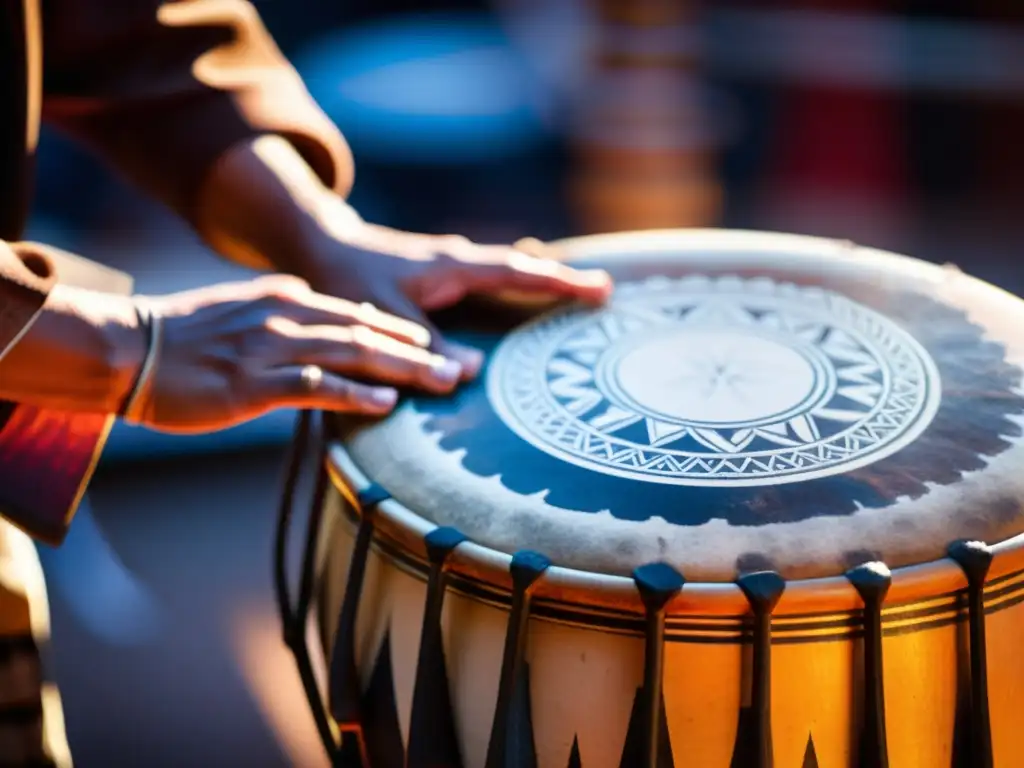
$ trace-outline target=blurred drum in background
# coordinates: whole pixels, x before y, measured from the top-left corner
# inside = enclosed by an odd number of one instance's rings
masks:
[[[284,497],[277,575],[287,633],[328,751],[370,768],[435,766],[573,768],[892,766],[1024,766],[1024,656],[1018,651],[1024,631],[1024,390],[1024,303],[957,270],[836,241],[784,235],[700,230],[581,238],[560,244],[573,263],[610,269],[619,287],[604,308],[558,307],[528,321],[520,308],[447,318],[452,335],[489,351],[482,379],[449,398],[412,397],[378,423],[324,417],[318,479],[296,603],[288,597],[284,565],[293,482]],[[319,642],[305,642],[312,615]],[[297,442],[296,466],[311,424]]]
[[[963,220],[965,194],[975,203],[986,230],[1020,207],[1024,197],[1018,140],[1024,112],[1024,34],[1016,4],[1004,0],[911,4],[881,0],[788,0],[784,2],[705,3],[677,0],[493,0],[508,33],[564,107],[564,124],[577,155],[572,188],[581,225],[590,230],[620,230],[622,223],[700,225],[719,220],[720,184],[728,186],[728,219],[754,227],[856,237],[905,249],[946,222]],[[924,204],[935,219],[917,222]]]
[[[702,40],[698,17],[701,5],[693,0],[565,0],[553,3],[536,0],[499,0],[512,38],[523,48],[550,86],[564,101],[564,118],[574,162],[569,181],[569,198],[580,228],[588,232],[713,225],[719,219],[721,191],[715,164],[720,135],[709,117],[707,92],[701,80]]]
[[[570,180],[570,197],[584,232],[600,232],[673,227],[709,226],[718,221],[721,192],[715,165],[715,137],[706,113],[706,97],[700,80],[701,40],[697,16],[701,5],[693,0],[592,0],[595,24],[583,85],[570,120],[570,137],[576,164]]]

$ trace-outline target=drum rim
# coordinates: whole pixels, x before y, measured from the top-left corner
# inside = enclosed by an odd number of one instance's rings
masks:
[[[863,277],[865,264],[885,262],[888,270],[931,282],[944,282],[954,273],[962,286],[1021,310],[1024,303],[1008,291],[963,273],[953,265],[942,266],[893,252],[857,245],[849,241],[786,233],[708,228],[687,230],[669,229],[581,236],[552,242],[553,248],[568,262],[600,258],[607,262],[636,257],[638,253],[664,253],[685,240],[688,246],[721,254],[749,249],[764,253],[779,249],[792,261],[838,256],[831,266],[852,267]],[[638,615],[644,611],[633,580],[626,576],[600,573],[552,564],[536,587],[536,599]],[[948,556],[929,561],[892,568],[892,585],[885,602],[888,609],[905,609],[961,592],[968,583],[959,565]],[[775,617],[850,613],[861,610],[862,602],[857,592],[842,574],[789,580],[774,613]],[[750,611],[747,599],[734,582],[690,582],[667,607],[668,616],[738,617]],[[469,540],[458,546],[450,561],[451,572],[501,592],[512,592],[509,571],[512,555]],[[392,497],[377,505],[375,538],[387,537],[417,560],[426,559],[423,537],[437,526]],[[323,459],[334,486],[359,514],[357,496],[373,484],[339,440],[328,442]],[[994,557],[986,583],[1015,581],[1024,576],[1024,531],[1010,538],[990,544]]]
[[[567,605],[584,610],[641,615],[644,609],[632,579],[624,575],[605,574],[552,564],[534,590],[535,600]],[[955,595],[968,587],[962,569],[948,556],[931,561],[892,568],[892,583],[885,606],[903,611],[918,610],[923,602],[955,602]],[[842,574],[789,580],[773,615],[794,617],[854,613],[863,607],[857,591]],[[416,570],[427,571],[424,536],[439,526],[415,513],[396,499],[388,498],[378,504],[374,515],[375,541],[378,545],[383,539],[422,566]],[[711,618],[732,618],[746,614],[749,608],[746,598],[734,582],[689,582],[667,608],[667,616],[699,616]],[[502,595],[511,595],[509,571],[512,555],[469,540],[459,545],[449,560],[448,569],[453,575]],[[357,495],[373,485],[340,444],[331,442],[323,459],[334,486],[359,516]],[[986,584],[1022,581],[1024,574],[1024,533],[991,545],[994,556]]]
[[[714,252],[719,258],[731,251],[749,254],[754,251],[769,253],[776,251],[794,260],[814,261],[828,255],[832,267],[842,266],[855,269],[854,273],[864,279],[866,265],[885,264],[888,274],[899,274],[940,284],[955,276],[963,287],[984,293],[989,300],[999,299],[1001,304],[1024,312],[1024,300],[1008,291],[971,275],[953,263],[938,264],[897,252],[856,243],[850,240],[763,230],[746,229],[694,228],[690,229],[654,229],[635,232],[618,232],[565,238],[551,242],[551,256],[566,262],[583,262],[597,257],[613,263],[630,259],[641,253],[656,253],[679,247],[678,243],[686,241],[688,247]],[[574,252],[578,247],[587,249],[585,253]]]

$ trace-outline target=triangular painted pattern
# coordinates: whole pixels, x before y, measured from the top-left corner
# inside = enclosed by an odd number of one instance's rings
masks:
[[[642,685],[637,690],[635,697],[620,764],[620,768],[635,768],[641,765],[643,760],[643,737],[645,713],[643,711],[644,689]],[[661,699],[659,708],[660,712],[660,732],[657,768],[675,768],[673,753],[665,710],[664,698]]]
[[[813,738],[809,735],[802,768],[819,768],[819,764],[817,759],[816,752],[813,741]]]
[[[951,768],[972,768],[973,764],[971,752],[971,709],[969,684],[964,685],[964,678],[969,679],[969,670],[961,670],[961,678],[958,682],[959,689],[954,725]]]
[[[574,735],[574,739],[568,763],[567,768],[582,768],[581,758],[578,743],[578,737]]]
[[[738,720],[737,728],[732,759],[730,763],[730,768],[748,768],[753,764],[756,752],[756,743],[753,726],[755,713],[752,707],[747,706],[741,708]]]
[[[504,740],[499,748],[493,742],[494,730],[491,735],[492,741],[488,751],[487,765],[491,768],[537,768],[537,761],[532,718],[529,664],[524,661],[514,682],[504,723],[495,721],[494,728],[503,728]],[[495,753],[491,755],[491,749],[499,749]]]
[[[509,717],[505,725],[508,735],[506,757],[503,768],[536,768],[537,764],[532,719],[531,697],[529,664],[523,661],[512,695],[509,711]]]
[[[405,763],[403,740],[399,720],[391,658],[390,637],[389,631],[382,644],[367,688],[362,699],[363,732],[370,764],[374,768],[398,768]]]
[[[440,625],[430,626],[427,631],[435,636],[424,646],[435,650],[425,659],[421,658],[422,670],[418,675],[416,686],[423,686],[423,690],[417,689],[414,696],[412,720],[416,728],[411,727],[407,761],[410,768],[418,768],[422,766],[441,765],[452,768],[462,768],[462,763],[450,695],[447,666],[442,643]],[[419,738],[413,739],[414,731]],[[417,706],[423,709],[417,712]],[[416,696],[422,697],[417,702]]]

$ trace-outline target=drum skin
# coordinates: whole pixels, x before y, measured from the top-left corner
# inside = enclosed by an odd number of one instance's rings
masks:
[[[915,406],[925,422],[904,446],[852,470],[813,475],[808,483],[842,478],[855,497],[858,482],[873,482],[882,500],[836,516],[835,539],[821,543],[799,528],[829,517],[830,511],[752,522],[738,514],[728,524],[743,543],[738,550],[699,513],[664,511],[654,524],[686,528],[654,557],[643,542],[650,520],[634,520],[637,548],[622,547],[626,523],[615,517],[617,498],[608,501],[612,514],[565,510],[579,532],[575,551],[565,529],[488,526],[486,518],[503,514],[499,502],[476,509],[480,523],[456,509],[445,519],[424,495],[433,487],[404,488],[378,457],[383,446],[395,449],[399,471],[407,468],[394,432],[402,416],[374,424],[339,422],[325,458],[335,488],[326,501],[318,551],[320,639],[335,678],[339,634],[351,634],[359,683],[361,724],[373,768],[403,765],[417,717],[414,688],[432,688],[434,707],[455,735],[457,758],[430,764],[475,767],[535,765],[539,768],[682,766],[721,768],[756,766],[853,768],[861,766],[1023,766],[1024,656],[1019,649],[1024,630],[1024,539],[1019,512],[1019,370],[1024,304],[958,272],[831,241],[761,234],[706,231],[584,238],[563,246],[580,263],[612,264],[620,282],[640,282],[672,270],[683,253],[700,272],[759,277],[750,262],[772,263],[770,279],[822,286],[870,306],[872,292],[917,293],[966,312],[970,323],[936,330],[964,337],[978,377],[974,391],[953,391],[955,376],[926,332],[912,331],[941,380],[942,396]],[[499,690],[509,663],[510,626],[526,592],[509,567],[519,549],[547,555],[528,591],[518,704],[506,707]],[[445,425],[484,430],[469,400],[436,407],[435,453],[455,452],[470,473],[477,444],[445,446]],[[512,731],[535,762],[487,757],[496,731]],[[963,441],[983,459],[964,460],[942,433],[944,417],[979,427]],[[684,578],[653,602],[641,572],[652,563]],[[799,498],[800,481],[735,486],[747,510],[764,487],[768,507],[780,487]],[[444,684],[426,681],[421,644],[437,629],[444,652],[432,657]],[[362,574],[355,624],[339,621],[354,571]],[[456,527],[462,534],[441,562],[426,541]],[[654,675],[660,682],[661,716],[653,728],[644,706]],[[585,529],[601,515],[611,519],[606,548]],[[360,562],[356,534],[372,519],[372,544]],[[491,477],[490,484],[534,498],[529,486]],[[981,404],[943,415],[943,404],[958,397]],[[555,510],[572,488],[555,488],[544,501]],[[919,526],[893,527],[891,521],[916,516],[930,518]],[[443,603],[434,629],[426,606],[438,605],[438,582]],[[950,545],[967,538],[986,542],[973,549]],[[983,409],[994,402],[1002,411],[993,422]],[[409,435],[407,443],[420,451],[428,439]],[[423,463],[437,473],[442,465],[424,452]],[[643,477],[615,477],[640,487]],[[984,553],[982,570],[968,553]],[[928,445],[930,453],[914,454],[913,445]]]

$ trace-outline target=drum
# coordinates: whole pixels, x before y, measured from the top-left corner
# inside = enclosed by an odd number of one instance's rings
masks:
[[[557,306],[529,318],[522,307],[449,317],[452,335],[489,351],[481,379],[448,398],[409,396],[391,416],[378,422],[324,419],[319,478],[296,606],[284,598],[286,628],[327,746],[354,767],[461,766],[468,768],[740,768],[1024,766],[1024,652],[1024,476],[1023,303],[959,271],[843,242],[785,235],[723,231],[669,231],[581,238],[560,244],[573,263],[610,269],[618,284],[605,307]],[[307,615],[317,637],[307,644]]]

